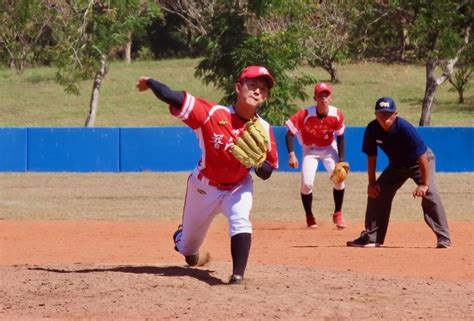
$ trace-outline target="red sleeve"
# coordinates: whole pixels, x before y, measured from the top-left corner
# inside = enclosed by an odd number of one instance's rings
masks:
[[[185,97],[183,104],[180,109],[178,109],[170,105],[169,108],[172,115],[180,119],[187,125],[193,129],[196,129],[201,127],[209,117],[209,112],[213,106],[217,105],[210,101],[197,97],[195,97],[186,92]]]
[[[305,117],[306,111],[305,109],[301,109],[289,118],[285,123],[285,125],[293,135],[295,135],[301,130],[303,121]]]

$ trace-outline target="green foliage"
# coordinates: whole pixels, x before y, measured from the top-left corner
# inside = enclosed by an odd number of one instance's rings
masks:
[[[414,10],[414,21],[410,29],[410,35],[412,40],[416,45],[419,57],[435,57],[439,59],[445,59],[453,57],[462,45],[463,39],[461,32],[464,27],[470,23],[472,24],[472,2],[452,0],[439,0],[431,1],[417,0],[410,4],[403,6],[405,10]]]
[[[473,24],[473,2],[466,0],[461,1],[457,0],[394,0],[388,1],[364,0],[354,2],[353,9],[358,17],[351,29],[352,33],[351,51],[352,55],[358,58],[382,58],[392,61],[400,59],[423,60],[429,57],[434,57],[438,59],[445,59],[453,57],[462,44],[462,29]],[[400,56],[406,53],[408,50],[408,57]]]
[[[264,3],[256,2],[248,8],[240,8],[240,10],[227,6],[220,7],[220,11],[216,12],[214,19],[214,27],[208,35],[208,44],[204,59],[199,64],[196,70],[196,76],[202,78],[207,84],[211,83],[219,89],[223,90],[225,95],[221,102],[227,104],[235,102],[235,82],[242,69],[249,65],[261,65],[268,68],[276,80],[276,84],[266,104],[260,109],[259,113],[270,122],[274,124],[282,124],[284,120],[296,110],[294,99],[305,99],[309,96],[304,91],[305,86],[315,82],[315,78],[308,75],[293,76],[289,73],[297,68],[302,58],[301,48],[298,42],[298,30],[290,27],[279,30],[256,32],[254,17],[247,9],[257,10],[259,14],[275,12],[270,10],[290,10],[288,4],[283,1],[269,1]]]
[[[154,59],[154,55],[150,48],[148,46],[144,46],[140,48],[137,54],[137,60],[142,61],[150,61]]]
[[[450,82],[453,88],[451,89],[458,93],[459,97],[459,103],[465,103],[464,92],[471,87],[471,82],[474,70],[474,58],[473,54],[474,48],[469,48],[461,57],[458,63],[453,75],[449,78],[449,82]]]
[[[27,65],[31,65],[45,57],[44,55],[49,45],[49,36],[53,29],[56,18],[51,7],[46,4],[41,0],[23,0],[19,1],[0,1],[0,60],[7,64],[12,64],[18,73],[23,72]]]
[[[403,30],[406,26],[402,23],[403,19],[408,18],[404,15],[396,15],[401,13],[395,9],[399,6],[399,0],[389,1],[364,0],[362,1],[354,1],[352,4],[352,14],[356,17],[350,26],[351,40],[349,47],[350,56],[356,59],[370,58],[383,59],[391,61],[398,60],[400,51],[403,45]]]
[[[55,78],[65,89],[67,93],[80,94],[80,89],[79,85],[82,80],[91,79],[100,67],[104,60],[108,63],[113,52],[128,42],[132,33],[142,33],[147,24],[160,13],[158,6],[152,1],[127,0],[129,1],[118,0],[102,3],[98,1],[89,1],[81,0],[69,3],[62,12],[61,18],[63,19],[62,28],[54,33],[57,45],[54,49],[55,65],[59,68]]]
[[[320,4],[307,5],[303,16],[298,19],[298,28],[301,30],[300,43],[306,50],[304,55],[312,67],[319,66],[326,70],[331,76],[332,82],[338,82],[337,65],[341,64],[347,61],[348,57],[350,38],[350,27],[354,22],[356,17],[352,1],[341,0],[335,1],[325,1]]]
[[[258,36],[251,36],[247,38],[242,47],[235,50],[235,60],[239,65],[244,66],[250,63],[267,66],[275,78],[276,84],[267,103],[260,109],[259,113],[273,124],[281,125],[298,108],[294,100],[306,100],[309,96],[305,91],[305,86],[316,82],[316,78],[309,75],[290,75],[289,71],[296,70],[301,57],[297,39],[294,39],[295,34],[290,32],[276,32],[272,33],[264,33]]]
[[[143,36],[135,37],[134,42],[134,52],[136,52],[143,46],[150,48],[156,58],[167,58],[190,57],[201,55],[201,50],[198,49],[206,45],[199,46],[200,41],[196,34],[184,26],[183,18],[165,11],[163,19],[154,19],[147,29]],[[201,40],[205,40],[203,37]]]

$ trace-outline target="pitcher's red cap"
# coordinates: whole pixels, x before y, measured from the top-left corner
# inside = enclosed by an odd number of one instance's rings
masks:
[[[241,81],[245,78],[251,78],[264,77],[268,80],[269,84],[269,88],[272,88],[274,85],[274,80],[272,76],[269,71],[265,67],[261,66],[246,66],[248,67],[244,68],[239,77],[239,81]]]
[[[330,95],[332,92],[332,90],[329,84],[322,82],[321,83],[317,83],[315,87],[314,91],[316,95],[321,93],[324,92],[328,92]]]

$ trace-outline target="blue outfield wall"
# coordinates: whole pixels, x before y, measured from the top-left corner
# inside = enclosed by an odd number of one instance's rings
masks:
[[[27,130],[24,128],[0,128],[0,171],[22,172],[27,170]]]
[[[119,128],[27,128],[27,170],[41,172],[88,172],[92,171],[101,172],[116,172],[120,171],[119,160]]]
[[[121,128],[120,133],[120,171],[129,172],[144,171],[148,170],[153,171],[180,171],[189,170],[195,167],[201,156],[201,153],[196,136],[190,128],[186,127],[153,127],[149,128]]]
[[[129,172],[152,171],[189,171],[195,166],[201,155],[197,139],[193,131],[187,127],[96,128],[0,128],[0,172]],[[474,127],[419,127],[418,131],[426,143],[436,153],[436,167],[438,172],[474,172]],[[365,127],[347,127],[346,132],[346,158],[350,162],[352,171],[367,171],[366,156],[360,151]],[[279,171],[300,171],[288,168],[288,157],[285,144],[286,127],[274,127],[279,155]],[[381,170],[388,164],[385,156],[380,150],[377,170]],[[301,160],[301,147],[296,142],[295,146],[297,155]]]

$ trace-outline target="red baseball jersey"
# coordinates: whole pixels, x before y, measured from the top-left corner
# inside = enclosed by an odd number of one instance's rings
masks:
[[[242,165],[232,154],[230,149],[236,139],[245,128],[246,121],[242,120],[235,112],[234,108],[219,105],[201,98],[195,97],[186,92],[186,96],[183,105],[180,110],[170,105],[170,112],[194,130],[197,136],[202,153],[202,157],[198,164],[198,168],[201,173],[209,179],[224,184],[234,184],[243,180],[248,174],[249,169]],[[267,137],[270,137],[266,159],[274,169],[278,168],[278,158],[276,144],[272,128],[266,121],[259,117],[262,126],[267,133]]]
[[[343,112],[334,106],[329,106],[329,108],[327,116],[321,119],[317,117],[316,106],[310,106],[297,112],[287,120],[285,124],[291,133],[296,136],[301,144],[305,146],[325,147],[333,143],[334,139],[334,133],[338,136],[342,135],[345,129]]]

